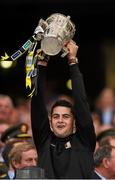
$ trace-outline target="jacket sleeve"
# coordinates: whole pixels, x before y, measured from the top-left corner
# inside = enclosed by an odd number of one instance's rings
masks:
[[[35,95],[32,97],[31,106],[31,117],[32,129],[34,142],[36,146],[37,150],[41,148],[49,134],[50,129],[49,125],[48,114],[46,107],[45,98],[45,91],[47,91],[46,86],[45,88],[46,82],[45,84],[46,72],[46,67],[42,66],[39,66],[38,71],[37,88],[37,95]]]
[[[79,137],[84,144],[92,150],[90,151],[94,151],[96,142],[96,137],[95,133],[92,119],[86,94],[85,90],[84,85],[82,74],[81,74],[79,69],[78,64],[77,64],[70,66],[70,72],[72,83],[72,93],[74,101],[75,114],[76,120],[76,125],[77,129],[76,133],[80,136]]]

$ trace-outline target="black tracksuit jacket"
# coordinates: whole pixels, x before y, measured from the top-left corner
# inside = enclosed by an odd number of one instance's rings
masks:
[[[34,142],[36,146],[38,153],[38,165],[45,170],[45,174],[46,178],[53,179],[59,178],[66,179],[92,179],[93,165],[94,165],[93,158],[93,154],[95,147],[96,140],[94,128],[88,104],[84,86],[83,81],[82,75],[79,70],[78,63],[69,67],[70,71],[70,75],[72,82],[72,94],[75,104],[74,104],[76,119],[76,125],[77,129],[76,133],[66,138],[58,138],[51,132],[49,124],[48,115],[46,108],[45,100],[44,95],[45,91],[47,91],[47,87],[45,87],[45,77],[46,67],[40,66],[39,65],[38,87],[38,91],[37,96],[32,96],[31,109],[32,129]],[[63,146],[68,143],[69,145],[67,149]],[[62,144],[61,148],[58,147]]]

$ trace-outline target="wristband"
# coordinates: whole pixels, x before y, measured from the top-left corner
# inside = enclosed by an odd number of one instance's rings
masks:
[[[78,63],[78,58],[76,57],[72,57],[74,58],[69,59],[69,65],[73,65],[77,63]]]

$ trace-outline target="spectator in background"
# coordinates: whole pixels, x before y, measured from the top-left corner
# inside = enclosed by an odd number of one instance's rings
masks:
[[[105,87],[101,92],[99,95],[95,104],[95,111],[98,115],[100,119],[101,124],[104,125],[111,125],[115,124],[114,122],[115,116],[115,95],[113,89]]]
[[[115,179],[115,137],[111,139],[108,139],[104,140],[102,144],[100,146],[96,151],[94,154],[95,171],[95,172],[100,178],[101,179]]]
[[[4,147],[2,151],[2,156],[7,166],[9,166],[8,157],[9,154],[11,150],[14,146],[15,145],[18,143],[23,142],[28,142],[26,141],[32,142],[32,138],[31,134],[28,134],[28,125],[25,123],[20,123],[20,124],[12,126],[4,131],[4,132],[1,137],[1,140],[3,144],[4,142]]]
[[[104,131],[114,127],[113,124],[103,124],[101,123],[99,114],[97,112],[93,111],[92,113],[92,117],[95,130],[96,135],[99,136],[97,135]]]
[[[105,130],[101,132],[97,135],[96,148],[97,150],[101,145],[105,144],[103,143],[112,139],[115,139],[115,128],[111,128],[106,130]]]
[[[18,111],[19,110],[14,107],[14,103],[10,96],[2,94],[0,94],[0,124],[3,123],[9,123],[7,124],[12,125],[20,123],[20,115]]]
[[[14,103],[10,96],[2,94],[0,94],[0,123],[3,122],[9,123],[11,125],[15,125],[21,123],[27,123],[30,127],[30,100],[23,100],[23,103],[22,100],[19,104],[19,101],[15,107],[14,104]],[[17,99],[16,101],[18,101]]]
[[[16,170],[21,169],[26,167],[37,166],[38,158],[38,157],[35,147],[32,143],[26,142],[21,142],[19,143],[12,148],[9,154],[9,165],[8,176],[13,179],[14,177],[15,179],[15,174]]]
[[[10,118],[13,111],[14,106],[13,103],[12,99],[8,96],[6,95],[0,94],[0,122],[5,122],[10,124]]]
[[[4,143],[6,143],[15,139],[22,139],[20,140],[24,139],[22,140],[33,137],[31,136],[32,135],[28,133],[29,127],[28,129],[28,124],[24,123],[18,123],[20,124],[10,126],[10,127],[3,132],[1,136],[1,141]]]

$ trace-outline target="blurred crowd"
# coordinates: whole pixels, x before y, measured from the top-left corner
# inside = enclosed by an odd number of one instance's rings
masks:
[[[8,179],[6,178],[13,179],[17,175],[14,173],[23,168],[32,167],[36,167],[39,162],[39,155],[37,155],[36,149],[33,141],[31,127],[31,117],[30,113],[31,99],[25,99],[21,98],[17,99],[15,104],[10,96],[4,94],[0,94],[0,178],[3,179]],[[115,147],[115,93],[113,89],[106,86],[99,94],[94,103],[94,107],[92,112],[91,112],[97,138],[97,145],[95,151],[94,157],[95,163],[95,169],[97,173],[101,174],[101,170],[104,177],[109,177],[107,173],[111,174],[111,170],[115,178],[115,170],[111,165],[111,168],[106,168],[106,163],[102,160],[110,155],[112,150],[111,147]],[[57,98],[66,98],[72,102],[72,98],[66,95],[61,95]],[[47,107],[49,111],[52,104],[52,101],[48,101]],[[115,151],[114,154],[115,157]]]

